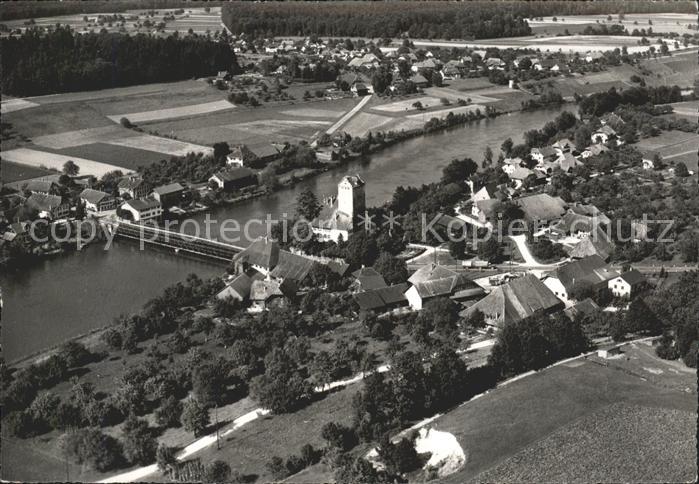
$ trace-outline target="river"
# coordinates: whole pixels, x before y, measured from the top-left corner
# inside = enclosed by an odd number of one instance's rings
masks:
[[[134,312],[166,286],[182,280],[191,272],[207,277],[222,273],[224,266],[152,249],[138,250],[138,246],[129,242],[118,242],[107,252],[95,244],[79,252],[44,260],[20,270],[0,273],[4,304],[2,315],[2,348],[5,359],[10,361],[109,323],[119,314]],[[541,127],[567,107],[527,112],[518,112],[409,140],[372,155],[367,161],[351,163],[307,180],[266,198],[254,199],[238,205],[219,208],[209,215],[214,220],[235,219],[242,225],[249,219],[264,220],[268,213],[274,218],[293,213],[296,195],[302,190],[310,188],[320,197],[335,194],[338,181],[347,173],[358,173],[366,182],[367,206],[378,205],[390,199],[396,187],[429,183],[439,179],[443,167],[454,158],[470,157],[479,162],[487,145],[497,154],[501,143],[509,136],[516,143],[521,142],[524,131]],[[248,239],[264,234],[264,226],[252,226]],[[217,229],[213,227],[211,235],[218,238]],[[241,246],[248,243],[241,235]]]

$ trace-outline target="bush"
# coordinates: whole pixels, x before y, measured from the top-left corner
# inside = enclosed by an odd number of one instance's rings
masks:
[[[77,431],[66,434],[62,437],[61,446],[65,454],[74,460],[77,464],[83,464],[92,469],[103,472],[116,468],[123,463],[122,447],[118,440],[95,429],[82,429]]]
[[[174,447],[170,447],[163,444],[158,446],[156,453],[156,460],[158,467],[161,471],[165,471],[175,464],[177,461]]]
[[[36,425],[32,412],[26,410],[22,410],[11,413],[4,418],[4,427],[8,430],[10,435],[20,438],[25,438],[33,436],[35,431]]]
[[[125,128],[129,129],[133,127],[133,125],[127,117],[124,117],[120,118],[120,124]]]
[[[231,474],[231,470],[230,466],[226,463],[220,460],[215,460],[209,464],[206,468],[205,472],[204,479],[207,482],[221,483],[229,481]]]
[[[147,465],[153,462],[156,458],[157,446],[157,442],[153,436],[152,432],[146,420],[135,418],[132,414],[126,421],[123,428],[124,436],[123,449],[124,455],[132,464]]]
[[[289,476],[284,460],[278,456],[274,456],[266,465],[268,472],[272,475],[275,480],[280,480],[285,478]]]
[[[322,426],[321,433],[322,438],[327,441],[329,447],[339,449],[344,452],[353,448],[357,443],[357,437],[353,429],[338,423],[330,422]]]
[[[179,427],[181,424],[181,418],[183,410],[183,405],[176,397],[170,396],[162,401],[159,407],[155,412],[155,418],[158,425],[164,427]]]

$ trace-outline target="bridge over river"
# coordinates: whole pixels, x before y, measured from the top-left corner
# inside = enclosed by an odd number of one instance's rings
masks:
[[[152,245],[171,249],[176,253],[183,252],[221,261],[230,262],[234,255],[242,251],[244,247],[198,236],[186,234],[149,225],[137,224],[119,219],[106,218],[101,220],[102,224],[106,226],[110,233],[117,232],[115,236],[139,241],[142,247]]]

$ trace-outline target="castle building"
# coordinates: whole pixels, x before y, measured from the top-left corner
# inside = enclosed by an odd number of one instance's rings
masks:
[[[358,175],[344,176],[338,184],[337,198],[325,203],[319,215],[311,224],[313,232],[321,241],[330,241],[337,242],[341,240],[346,241],[351,233],[357,228],[358,217],[364,214],[366,207],[365,198],[365,181]]]

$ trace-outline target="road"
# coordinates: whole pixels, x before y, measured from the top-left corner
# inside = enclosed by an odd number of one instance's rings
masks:
[[[367,95],[369,96],[364,96],[360,102],[327,130],[326,133],[331,135],[340,128],[347,122],[368,103],[371,99],[373,95]]]

